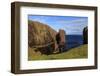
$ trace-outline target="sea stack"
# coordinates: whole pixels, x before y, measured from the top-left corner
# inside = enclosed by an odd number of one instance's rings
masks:
[[[59,47],[59,51],[61,52],[64,51],[66,39],[65,38],[65,34],[66,34],[64,30],[60,29],[59,30],[59,31],[57,35],[56,36],[57,43]]]
[[[83,30],[83,44],[88,44],[88,27],[85,27]]]

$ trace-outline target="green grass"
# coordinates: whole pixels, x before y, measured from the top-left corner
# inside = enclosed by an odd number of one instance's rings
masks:
[[[74,48],[71,49],[65,52],[57,54],[47,55],[41,55],[38,51],[37,53],[33,51],[35,50],[31,48],[29,48],[28,56],[28,60],[49,60],[62,59],[70,59],[83,58],[87,58],[88,56],[88,50],[87,52],[88,46],[86,45],[81,45],[81,46]]]

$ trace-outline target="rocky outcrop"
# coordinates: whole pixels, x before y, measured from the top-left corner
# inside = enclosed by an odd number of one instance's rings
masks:
[[[47,25],[39,22],[33,21],[28,21],[28,43],[29,47],[36,48],[37,48],[37,50],[41,51],[43,53],[49,54],[53,52],[54,52],[55,48],[55,45],[57,45],[56,42],[56,37],[55,39],[57,32]]]
[[[88,27],[85,27],[83,30],[83,44],[88,44]]]
[[[28,24],[28,43],[29,47],[33,48],[36,50],[34,51],[39,51],[43,54],[45,54],[58,53],[58,52],[63,50],[65,43],[65,31],[60,29],[58,33],[53,29],[49,26],[45,24],[38,22],[34,21],[30,21],[29,19]]]

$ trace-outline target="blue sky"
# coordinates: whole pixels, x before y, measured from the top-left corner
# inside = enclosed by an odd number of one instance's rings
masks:
[[[72,35],[82,35],[82,31],[84,27],[88,26],[88,17],[84,17],[70,16],[52,16],[38,15],[28,15],[28,20],[37,21],[39,21],[40,22],[48,25],[57,31],[59,31],[59,29],[61,29],[65,30],[66,34],[69,35],[67,34]]]

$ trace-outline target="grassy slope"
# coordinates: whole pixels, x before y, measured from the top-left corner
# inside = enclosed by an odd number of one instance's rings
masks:
[[[35,53],[35,52],[31,50],[35,50],[30,48],[29,49],[29,54],[28,52],[29,56],[28,58],[30,58],[27,60],[47,60],[60,59],[69,59],[82,58],[87,58],[88,54],[87,48],[88,49],[87,45],[81,45],[81,46],[74,48],[71,49],[66,52],[61,53],[57,54],[47,55],[42,55],[38,52],[39,53]]]

